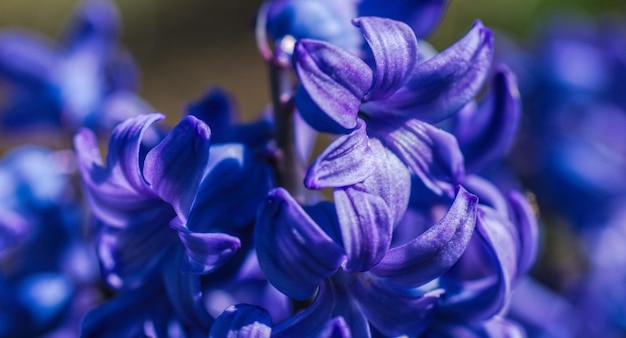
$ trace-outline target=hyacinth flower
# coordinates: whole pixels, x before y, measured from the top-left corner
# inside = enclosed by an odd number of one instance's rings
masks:
[[[0,80],[7,81],[8,87],[6,103],[1,107],[2,124],[9,132],[13,128],[25,128],[35,126],[58,128],[62,127],[73,132],[79,127],[85,125],[100,131],[110,131],[115,124],[137,113],[131,109],[112,109],[111,105],[127,101],[132,102],[142,101],[133,94],[137,88],[137,77],[134,64],[128,55],[118,46],[119,16],[114,4],[106,0],[88,0],[81,4],[65,33],[62,41],[56,46],[51,42],[33,32],[16,29],[7,29],[0,31]]]
[[[422,39],[428,36],[440,21],[448,4],[448,0],[404,0],[391,3],[377,0],[343,0],[339,1],[319,0],[268,0],[259,11],[257,34],[260,49],[266,59],[277,61],[282,57],[289,57],[293,52],[293,42],[305,38],[325,41],[356,53],[363,47],[364,40],[357,30],[350,24],[350,20],[356,17],[367,16],[376,16],[405,22],[411,27],[418,39]],[[274,44],[274,50],[272,53],[266,43],[266,33]]]
[[[215,270],[231,257],[235,256],[243,243],[245,253],[247,229],[254,220],[257,203],[254,198],[262,199],[271,183],[267,167],[256,163],[251,153],[241,144],[210,145],[210,131],[205,123],[192,116],[187,116],[158,144],[146,152],[141,151],[142,141],[146,132],[153,123],[164,117],[158,114],[149,114],[127,120],[115,129],[109,144],[106,167],[102,163],[93,132],[85,128],[76,135],[75,143],[81,175],[90,206],[99,227],[97,242],[98,254],[106,281],[112,287],[124,291],[133,290],[161,278],[168,293],[169,299],[185,325],[207,329],[212,320],[198,297],[201,293],[200,276]],[[227,270],[223,279],[233,271]]]
[[[0,315],[0,336],[4,337],[41,335],[45,333],[74,336],[78,334],[78,324],[83,315],[96,303],[99,293],[96,286],[98,278],[95,258],[84,239],[81,225],[82,213],[71,186],[67,171],[69,167],[71,154],[64,151],[52,151],[43,147],[25,146],[13,150],[5,156],[0,164],[0,204],[2,209],[0,219]]]
[[[354,24],[361,29],[370,47],[375,63],[374,69],[356,56],[323,41],[299,40],[294,51],[294,62],[301,84],[295,99],[299,111],[305,120],[317,130],[337,134],[349,134],[363,120],[369,138],[378,139],[388,151],[394,154],[436,194],[454,196],[454,186],[464,177],[463,159],[457,142],[452,135],[431,125],[454,115],[476,94],[487,74],[490,62],[492,39],[491,32],[479,22],[457,43],[430,59],[419,63],[417,56],[417,42],[413,33],[405,24],[387,19],[368,17],[354,20]],[[321,188],[313,180],[306,184],[310,188]],[[353,183],[363,179],[355,175]],[[344,155],[348,159],[351,153],[347,151]]]

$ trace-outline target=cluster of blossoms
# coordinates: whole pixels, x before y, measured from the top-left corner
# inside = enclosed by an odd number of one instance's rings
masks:
[[[58,48],[30,32],[6,31],[0,32],[0,76],[8,88],[1,112],[2,133],[49,130],[61,140],[69,135],[73,140],[73,151],[23,147],[6,156],[0,165],[0,337],[43,335],[99,337],[389,337],[522,337],[529,333],[555,334],[560,328],[529,315],[544,299],[562,299],[536,287],[526,278],[538,254],[539,232],[536,213],[505,161],[523,118],[516,76],[507,65],[493,63],[494,34],[478,20],[459,41],[439,52],[424,41],[435,28],[449,4],[446,0],[396,0],[393,5],[380,0],[269,0],[259,9],[256,28],[257,46],[269,69],[271,104],[253,122],[241,123],[234,99],[217,87],[187,106],[180,121],[172,128],[157,123],[165,118],[139,99],[133,61],[117,43],[118,14],[109,0],[85,0]],[[566,139],[567,118],[592,118],[590,112],[563,117],[573,103],[564,98],[549,106],[535,94],[532,119],[546,119],[545,112],[558,111],[538,128],[542,143],[560,121]],[[564,73],[551,74],[549,83],[523,72],[522,91],[574,81]],[[578,289],[586,306],[596,301],[594,280]],[[567,40],[556,47],[591,54]],[[511,57],[513,70],[530,66]],[[608,182],[608,177],[590,177],[589,184]],[[584,70],[574,76],[601,76]],[[560,55],[564,51],[547,51],[547,58]],[[571,144],[574,154],[588,149]],[[615,126],[598,121],[597,128]],[[591,99],[584,107],[597,108]],[[546,69],[558,72],[560,68],[546,65]],[[620,189],[610,184],[599,189]],[[599,257],[604,244],[596,244]]]

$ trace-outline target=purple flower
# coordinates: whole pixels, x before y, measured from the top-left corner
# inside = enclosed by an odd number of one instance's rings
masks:
[[[108,131],[117,123],[126,118],[144,112],[137,108],[109,111],[109,100],[121,101],[129,100],[133,102],[139,99],[131,94],[136,90],[137,84],[134,65],[130,57],[117,46],[117,40],[119,21],[118,14],[113,4],[106,0],[89,0],[82,4],[66,32],[64,41],[57,47],[50,42],[32,32],[6,29],[0,33],[0,77],[6,79],[12,85],[6,105],[1,107],[3,124],[9,127],[40,125],[57,127],[62,126],[74,130],[83,125],[100,130]]]
[[[157,145],[143,155],[140,150],[145,135],[153,123],[164,117],[154,113],[129,119],[114,129],[104,167],[94,135],[89,129],[83,129],[76,135],[75,142],[81,176],[91,209],[99,225],[97,244],[99,257],[107,283],[115,288],[132,289],[150,282],[153,278],[161,276],[174,307],[187,325],[208,328],[212,320],[201,304],[200,276],[213,271],[236,254],[241,245],[240,236],[244,236],[254,219],[258,203],[254,198],[262,199],[272,181],[267,167],[257,162],[245,146],[238,144],[210,145],[210,131],[204,123],[192,116],[186,117]]]
[[[353,20],[354,24],[361,29],[370,47],[375,63],[373,68],[357,57],[339,48],[322,41],[298,40],[294,54],[294,62],[301,84],[296,99],[298,109],[307,122],[320,131],[342,134],[353,133],[364,125],[368,137],[377,139],[411,169],[427,186],[438,194],[453,195],[455,185],[464,176],[463,157],[453,136],[429,124],[441,121],[455,114],[475,95],[480,88],[489,68],[492,41],[491,32],[478,21],[467,35],[451,47],[426,61],[418,62],[415,34],[405,24],[387,19],[366,17]],[[345,152],[344,157],[359,156],[359,153]],[[354,177],[348,184],[360,181],[364,177]],[[307,182],[310,188],[320,188],[313,182]]]
[[[446,272],[462,254],[473,233],[476,217],[476,197],[460,189],[454,202],[444,217],[431,227],[408,242],[388,250],[380,260],[358,270],[350,270],[350,249],[342,238],[339,222],[344,211],[327,202],[304,208],[300,207],[287,192],[279,188],[272,191],[260,211],[255,232],[255,240],[260,264],[269,281],[280,291],[297,300],[304,300],[314,297],[311,305],[304,311],[274,326],[273,334],[289,336],[294,334],[309,335],[317,331],[332,317],[343,317],[354,336],[365,336],[370,334],[370,324],[385,335],[419,334],[427,328],[433,316],[437,302],[445,291],[429,283]],[[367,208],[367,204],[358,199],[350,199],[359,208]],[[365,265],[357,260],[357,265]]]

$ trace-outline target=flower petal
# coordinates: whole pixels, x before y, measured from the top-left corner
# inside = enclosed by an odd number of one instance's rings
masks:
[[[463,156],[454,136],[427,123],[414,119],[404,120],[394,119],[381,120],[377,119],[370,124],[370,134],[374,137],[380,138],[384,145],[403,161],[423,182],[430,189],[437,195],[445,195],[453,198],[456,185],[462,181],[464,175]]]
[[[239,238],[222,233],[201,233],[191,232],[183,228],[177,228],[179,237],[185,248],[186,253],[181,272],[185,273],[204,274],[211,272],[220,266],[231,257],[238,250],[241,245]]]
[[[243,304],[239,304],[228,307],[220,316],[218,316],[213,324],[209,333],[209,337],[214,338],[222,337],[257,338],[270,337],[272,328],[272,321],[268,312],[264,309],[255,305]]]
[[[411,28],[402,22],[379,17],[362,17],[353,20],[353,24],[361,30],[373,54],[375,63],[374,80],[371,90],[365,95],[365,100],[370,101],[383,99],[391,95],[400,87],[405,84],[417,61],[417,40]]]
[[[519,123],[521,111],[521,104],[515,76],[506,66],[500,66],[494,76],[492,93],[479,105],[477,110],[462,110],[458,117],[455,134],[465,157],[467,171],[478,173],[503,158],[513,143],[516,131]]]
[[[322,280],[330,276],[338,269],[343,257],[343,251],[313,220],[284,189],[278,188],[271,191],[264,204],[260,208],[254,235],[258,258],[260,264],[268,280],[278,289],[290,297],[300,300],[305,300],[312,296]]]
[[[399,115],[416,118],[431,123],[438,122],[456,113],[478,93],[488,73],[492,55],[493,36],[490,30],[483,26],[481,22],[477,21],[466,35],[456,43],[436,56],[418,65],[407,84],[393,95],[384,100],[368,102],[362,106],[362,110],[374,116],[380,116]]]
[[[340,137],[324,150],[310,166],[305,177],[305,186],[310,189],[319,189],[331,187],[343,187],[358,183],[363,181],[373,173],[373,167],[375,159],[369,145],[369,139],[366,132],[365,123],[359,119],[356,129],[349,134]]]
[[[0,36],[0,77],[8,80],[12,83],[18,85],[23,86],[29,90],[46,87],[50,82],[52,74],[57,61],[57,56],[50,41],[47,41],[44,37],[29,31],[11,30],[3,30]]]
[[[360,278],[354,278],[350,286],[351,292],[358,300],[363,312],[373,326],[386,336],[417,336],[426,329],[431,322],[435,306],[444,291],[440,288],[424,293],[414,289],[401,289],[390,287],[375,278],[368,278],[364,275]]]
[[[120,181],[125,180],[130,188],[142,193],[150,195],[151,193],[148,188],[140,168],[141,164],[140,153],[141,143],[143,135],[152,124],[163,119],[165,115],[159,114],[147,114],[137,116],[126,120],[117,126],[113,132],[109,144],[106,164],[112,178]]]
[[[476,220],[478,198],[460,187],[455,200],[447,213],[439,222],[428,229],[412,241],[399,247],[390,249],[380,263],[371,269],[371,273],[379,277],[384,277],[384,280],[395,285],[407,287],[417,287],[440,276],[452,267],[463,253],[474,231]]]
[[[288,319],[274,326],[272,336],[278,338],[305,337],[315,336],[323,325],[330,319],[333,307],[335,302],[331,287],[328,282],[323,282],[320,286],[313,302],[304,310],[294,315]]]
[[[171,204],[174,209],[182,220],[186,220],[193,201],[196,195],[197,189],[205,171],[209,156],[210,141],[210,130],[204,123],[192,116],[187,116],[177,124],[161,143],[149,151],[145,158],[143,171],[145,178],[160,198]]]
[[[538,254],[539,232],[537,218],[527,198],[517,191],[511,191],[508,196],[509,204],[511,208],[512,219],[513,223],[516,227],[519,234],[520,246],[520,251],[518,255],[519,260],[517,270],[517,275],[519,276],[529,271],[534,263]]]
[[[269,190],[274,186],[272,170],[264,161],[254,156],[251,149],[242,144],[230,143],[211,146],[207,172],[200,185],[187,222],[188,229],[195,232],[224,232],[231,233],[250,226],[256,218],[258,207],[265,199]]]
[[[200,276],[188,273],[181,273],[181,263],[184,262],[183,256],[185,253],[181,250],[179,246],[164,262],[162,266],[162,276],[167,294],[167,296],[181,321],[192,328],[200,330],[203,332],[208,332],[213,322],[213,319],[208,312],[203,302],[203,292],[202,290]]]
[[[304,119],[318,130],[333,132],[352,129],[356,126],[356,119],[362,99],[372,84],[372,70],[358,57],[347,52],[326,42],[303,39],[297,42],[294,52],[294,64],[301,83],[301,87],[296,96],[296,103]],[[325,115],[320,116],[319,112],[310,111],[305,107],[311,106],[311,102],[317,105]]]
[[[440,285],[448,291],[448,297],[439,304],[438,310],[450,318],[462,318],[466,320],[487,319],[507,310],[512,283],[517,271],[518,239],[512,224],[499,213],[491,208],[480,206],[478,214],[477,228],[478,241],[469,244],[468,249],[474,244],[482,247],[484,257],[464,255],[450,273],[443,276]],[[474,278],[477,273],[484,273],[482,277]],[[473,250],[466,250],[466,254],[471,254]]]
[[[449,0],[431,0],[425,1],[403,0],[396,0],[392,2],[384,0],[367,0],[359,3],[359,15],[364,16],[377,16],[402,21],[408,24],[415,33],[418,38],[423,38],[427,37],[440,21],[447,8]]]
[[[334,195],[343,243],[347,257],[344,267],[345,270],[350,272],[367,271],[382,259],[390,245],[393,226],[389,208],[381,197],[364,190],[363,184],[356,185],[335,190]]]
[[[335,317],[328,321],[324,326],[324,327],[317,337],[321,338],[350,338],[353,336],[349,327],[344,318],[339,316],[340,317]]]

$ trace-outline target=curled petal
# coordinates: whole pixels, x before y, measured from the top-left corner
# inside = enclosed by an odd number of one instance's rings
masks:
[[[457,184],[462,181],[464,174],[463,155],[454,136],[427,123],[414,119],[405,120],[393,119],[381,120],[377,119],[375,125],[371,127],[371,135],[377,137],[419,177],[428,188],[438,195],[454,196],[454,190]]]
[[[145,159],[143,171],[145,178],[160,198],[171,204],[181,219],[186,220],[189,211],[196,194],[197,188],[204,174],[208,160],[210,144],[210,130],[204,123],[192,116],[188,116],[178,123],[162,142],[148,152]]]
[[[403,289],[390,287],[379,280],[363,274],[358,278],[354,279],[350,286],[353,294],[357,299],[365,315],[373,326],[386,336],[400,336],[405,335],[415,337],[425,330],[431,322],[435,306],[444,291],[440,288],[425,293],[412,289]]]
[[[324,282],[320,286],[313,302],[304,310],[298,313],[286,320],[274,326],[272,336],[278,338],[305,337],[314,336],[326,322],[330,319],[332,311],[331,310],[334,306],[335,302],[331,287],[328,282]]]
[[[402,22],[379,17],[362,17],[353,20],[354,25],[360,28],[373,54],[375,63],[374,78],[372,87],[369,92],[365,97],[365,100],[370,101],[384,99],[392,94],[405,83],[412,71],[417,61],[417,41],[415,35],[409,26]]]
[[[331,187],[342,187],[352,185],[363,181],[373,173],[373,167],[375,159],[369,146],[369,139],[366,132],[365,123],[359,119],[356,129],[349,134],[339,138],[321,153],[309,168],[305,180],[305,185],[311,189],[319,189]]]
[[[238,304],[229,307],[219,316],[218,316],[213,324],[209,333],[209,338],[219,338],[223,337],[236,338],[257,338],[270,337],[272,328],[272,322],[269,313],[264,309],[255,305],[243,304]]]
[[[493,79],[493,89],[489,96],[480,104],[476,110],[469,109],[463,110],[458,116],[456,135],[466,160],[466,167],[469,172],[478,173],[503,158],[512,145],[519,122],[521,110],[521,102],[514,74],[505,66],[500,66]]]
[[[534,263],[537,256],[539,239],[537,218],[531,206],[526,197],[516,191],[511,191],[508,196],[509,206],[510,204],[513,223],[516,227],[519,234],[520,246],[520,251],[518,254],[519,260],[517,270],[518,276],[523,274],[529,271]]]
[[[483,255],[468,256],[478,248],[469,249],[449,275],[444,275],[441,280],[441,286],[448,290],[448,296],[440,305],[438,310],[451,318],[478,319],[484,320],[506,311],[511,295],[511,286],[517,271],[518,238],[513,225],[499,213],[489,207],[480,206],[478,214],[478,218],[476,227],[478,236],[476,242],[470,243],[481,247]],[[481,270],[484,276],[476,278],[475,274]]]
[[[481,205],[485,205],[494,209],[508,218],[509,212],[509,207],[505,197],[493,183],[486,179],[476,175],[468,175],[463,184],[470,192],[478,196]]]
[[[416,66],[412,75],[407,84],[391,96],[384,100],[368,102],[361,109],[374,116],[387,116],[391,114],[417,118],[430,123],[438,122],[451,116],[457,112],[478,93],[488,73],[492,55],[493,38],[490,30],[483,26],[481,22],[477,21],[469,32],[459,41],[436,56]]]
[[[393,228],[393,223],[388,206],[380,196],[364,191],[363,183],[335,190],[334,195],[343,243],[347,257],[344,268],[348,272],[367,271],[382,259],[390,245]]]
[[[362,99],[372,84],[372,70],[358,57],[330,44],[325,42],[304,39],[297,42],[294,52],[294,64],[302,86],[296,97],[296,102],[304,119],[317,129],[321,131],[335,132],[352,129],[356,126],[356,119]],[[311,113],[319,114],[303,107],[313,102],[325,114],[321,116],[312,116]],[[319,120],[324,118],[323,125]]]
[[[255,241],[259,262],[268,280],[278,289],[290,297],[300,300],[305,300],[313,295],[321,281],[333,274],[339,267],[343,257],[343,251],[311,218],[284,189],[278,188],[271,191],[264,204],[260,209],[255,230]]]
[[[182,272],[187,272],[197,274],[205,274],[210,272],[220,266],[231,257],[238,250],[241,245],[239,238],[222,233],[200,233],[190,232],[185,229],[179,229],[178,235],[185,248],[186,256],[182,266]]]
[[[417,287],[440,276],[452,267],[463,253],[473,233],[476,223],[477,204],[478,198],[460,187],[455,200],[447,214],[438,222],[412,241],[398,247],[390,249],[380,263],[371,269],[371,273],[380,277],[385,277],[385,281],[401,286],[412,287]]]
[[[127,181],[130,188],[142,193],[149,195],[151,194],[148,189],[140,168],[140,151],[142,138],[147,129],[154,123],[163,119],[165,115],[159,114],[147,114],[137,116],[126,120],[117,126],[113,132],[109,144],[106,164],[111,176],[116,179],[123,179]]]

